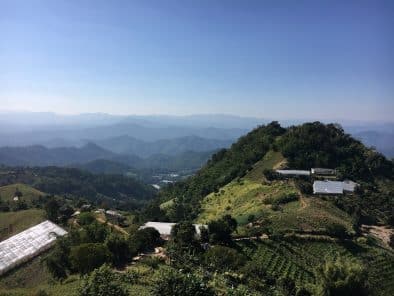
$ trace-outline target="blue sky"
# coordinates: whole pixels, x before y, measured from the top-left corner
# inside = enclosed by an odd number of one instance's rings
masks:
[[[220,113],[283,119],[306,118],[337,119],[393,120],[394,106],[394,1],[204,1],[149,1],[85,1],[38,1],[0,0],[0,109],[7,110],[51,111],[62,113],[103,112],[118,114],[173,114]]]

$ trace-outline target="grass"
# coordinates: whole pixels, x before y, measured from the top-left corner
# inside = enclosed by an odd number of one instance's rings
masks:
[[[273,210],[272,204],[282,196],[290,194],[299,194],[292,182],[282,181],[275,181],[270,184],[264,184],[258,183],[248,180],[242,180],[238,182],[234,181],[225,186],[217,193],[213,193],[204,198],[202,205],[202,211],[197,220],[200,223],[205,223],[219,218],[226,214],[232,215],[241,226],[247,224],[249,215],[254,215],[256,219],[263,218],[268,218],[271,223],[273,230],[282,232],[293,231],[324,231],[329,224],[340,224],[346,227],[349,232],[352,231],[352,218],[344,212],[333,205],[330,201],[321,199],[316,197],[306,198],[302,198],[302,200],[293,201],[280,206],[278,210]]]
[[[45,193],[42,192],[28,185],[20,183],[15,183],[17,184],[13,184],[0,187],[0,198],[4,201],[14,202],[13,199],[15,195],[15,193],[18,189],[22,194],[22,197],[19,199],[26,202],[31,205],[32,200],[38,199],[41,196],[45,196]]]
[[[270,151],[266,153],[264,157],[254,165],[252,169],[248,172],[245,178],[252,181],[260,182],[264,179],[263,175],[263,171],[266,169],[273,169],[279,166],[286,161],[282,154],[280,152],[276,152],[271,150]]]
[[[261,216],[269,210],[268,200],[273,201],[277,198],[285,194],[297,193],[296,189],[291,184],[281,181],[274,182],[268,185],[244,179],[239,181],[233,181],[225,186],[217,193],[212,193],[205,197],[202,203],[202,211],[198,219],[198,222],[205,223],[211,220],[217,219],[226,214],[231,214],[241,225],[246,223],[249,215],[253,215],[257,217]]]
[[[30,209],[14,212],[4,212],[0,213],[0,240],[3,240],[26,229],[39,223],[45,220],[45,211],[38,209]],[[9,228],[10,224],[12,226],[11,233]]]
[[[73,275],[66,279],[64,283],[60,283],[53,280],[51,276],[41,261],[43,257],[43,255],[37,257],[20,267],[6,274],[4,277],[0,278],[0,295],[8,295],[12,296],[27,295],[33,295],[39,291],[44,291],[51,295],[77,295],[77,292],[80,285],[80,279],[78,275]]]

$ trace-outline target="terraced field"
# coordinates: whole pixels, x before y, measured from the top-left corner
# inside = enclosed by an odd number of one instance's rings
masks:
[[[270,240],[265,240],[259,243],[244,242],[239,244],[244,250],[254,261],[263,266],[268,274],[276,278],[285,277],[293,279],[297,285],[307,286],[311,286],[315,284],[315,276],[314,271],[316,267],[321,264],[324,258],[335,258],[339,256],[350,258],[360,257],[369,273],[369,280],[377,295],[390,295],[394,287],[394,255],[386,250],[379,249],[375,247],[357,245],[352,247],[333,242],[290,241],[275,242]]]

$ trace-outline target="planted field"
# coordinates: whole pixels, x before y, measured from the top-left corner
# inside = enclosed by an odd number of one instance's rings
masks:
[[[252,243],[248,242],[239,244],[244,250],[254,261],[263,266],[268,274],[276,278],[284,277],[293,279],[297,285],[308,286],[315,284],[315,268],[321,264],[327,258],[334,258],[338,256],[349,258],[360,258],[364,264],[369,276],[369,280],[374,291],[378,295],[389,295],[394,286],[394,255],[390,252],[373,247],[356,245],[347,246],[332,242],[292,241],[285,241],[275,242],[270,240],[266,240],[259,243]]]
[[[328,225],[335,224],[340,224],[346,227],[350,233],[352,230],[352,218],[347,214],[333,205],[331,202],[314,197],[310,198],[303,198],[302,204],[299,200],[283,205],[279,211],[270,211],[268,215],[269,220],[272,222],[272,226],[274,230],[283,231],[290,231],[294,230],[299,231],[324,231]]]
[[[4,212],[0,213],[0,240],[3,240],[26,229],[39,223],[45,220],[45,211],[38,209],[31,209],[27,210],[23,210],[15,212]]]

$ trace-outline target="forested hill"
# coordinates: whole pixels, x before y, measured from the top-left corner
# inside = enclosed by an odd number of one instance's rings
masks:
[[[124,209],[136,207],[143,204],[152,199],[156,196],[156,190],[151,186],[143,183],[133,178],[120,175],[100,174],[93,174],[78,169],[54,167],[36,167],[30,168],[22,167],[16,168],[0,167],[0,186],[18,183],[27,184],[35,188],[48,194],[78,199],[86,200],[99,205],[103,202],[110,206],[119,207]]]
[[[356,207],[362,204],[372,208],[371,212],[377,208],[383,218],[390,216],[389,211],[394,205],[390,197],[394,173],[393,168],[393,162],[388,160],[381,154],[364,146],[361,142],[346,134],[339,125],[331,124],[326,125],[319,122],[307,123],[297,126],[286,128],[281,127],[276,121],[266,125],[260,126],[241,138],[228,149],[218,151],[197,174],[182,182],[177,183],[164,189],[161,193],[160,201],[174,200],[173,211],[183,213],[179,218],[192,219],[196,217],[200,210],[200,202],[208,194],[217,190],[237,177],[243,177],[252,167],[258,161],[270,150],[281,152],[286,159],[288,168],[299,169],[309,169],[313,167],[319,167],[336,168],[340,178],[349,178],[355,181],[365,184],[362,198],[357,199],[351,206]]]

